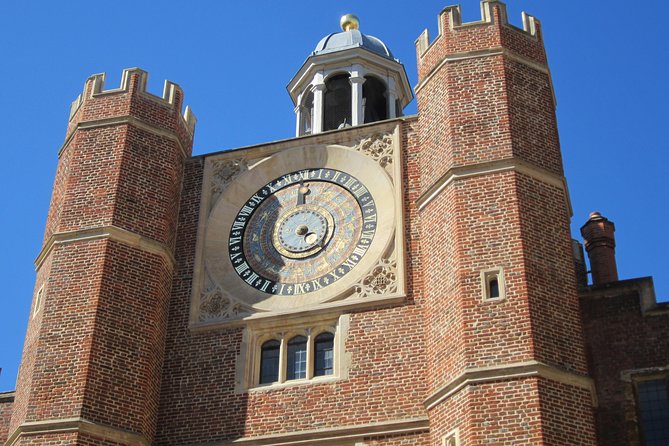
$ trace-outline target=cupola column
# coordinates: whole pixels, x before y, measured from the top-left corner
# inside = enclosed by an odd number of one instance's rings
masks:
[[[321,133],[323,128],[323,122],[324,94],[326,87],[321,74],[318,74],[315,78],[313,83],[312,90],[314,97],[314,107],[313,124],[312,133],[314,134]]]
[[[351,99],[352,112],[351,117],[352,121],[351,125],[356,126],[364,123],[363,96],[363,85],[365,81],[363,68],[356,64],[351,71],[351,75],[349,79],[352,87],[351,90]]]
[[[300,137],[303,131],[301,127],[302,127],[303,123],[303,111],[304,107],[301,103],[302,98],[300,95],[300,104],[297,105],[294,109],[294,111],[296,115],[296,136]]]
[[[396,118],[396,105],[395,105],[397,98],[396,84],[394,79],[392,77],[388,77],[386,97],[387,101],[387,111],[388,111],[387,115],[389,119]]]

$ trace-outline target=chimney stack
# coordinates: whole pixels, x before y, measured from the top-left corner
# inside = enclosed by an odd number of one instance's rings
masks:
[[[604,217],[598,212],[592,212],[589,217],[588,221],[581,228],[581,233],[584,239],[586,250],[589,258],[593,284],[595,285],[618,281],[617,267],[615,257],[615,224]]]

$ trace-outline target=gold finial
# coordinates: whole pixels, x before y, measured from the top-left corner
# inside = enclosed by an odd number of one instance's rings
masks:
[[[340,20],[340,25],[343,31],[348,31],[354,29],[359,29],[360,23],[358,17],[352,14],[347,14],[342,16]]]

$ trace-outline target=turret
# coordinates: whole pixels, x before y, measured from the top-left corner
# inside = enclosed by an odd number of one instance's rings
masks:
[[[571,212],[562,166],[551,80],[537,19],[523,14],[523,29],[508,24],[505,5],[498,1],[483,1],[481,21],[462,24],[459,5],[445,8],[439,17],[439,35],[430,43],[426,30],[417,40],[418,72],[417,98],[421,146],[420,163],[422,190],[419,200],[422,254],[425,268],[425,310],[429,393],[426,401],[433,439],[444,439],[445,444],[595,444],[593,416],[592,380],[588,377],[569,227]]]
[[[414,98],[404,68],[380,39],[359,32],[359,22],[356,16],[348,14],[341,18],[342,32],[330,34],[322,39],[290,82],[287,88],[295,105],[296,119],[296,136],[312,134],[394,118],[401,115],[403,108]]]
[[[36,262],[37,273],[36,292],[17,384],[16,399],[8,444],[151,444],[155,429],[168,306],[174,262],[174,247],[184,161],[191,153],[195,119],[189,109],[182,115],[183,93],[177,85],[166,81],[163,97],[158,97],[146,92],[147,73],[138,69],[124,70],[120,88],[104,90],[104,75],[94,75],[86,82],[83,93],[73,103],[65,143],[61,149],[43,246]]]

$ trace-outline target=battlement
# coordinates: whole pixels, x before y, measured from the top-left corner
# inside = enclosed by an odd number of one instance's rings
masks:
[[[121,94],[137,95],[155,102],[155,103],[173,108],[181,111],[183,99],[183,91],[178,85],[165,79],[162,97],[153,94],[147,91],[146,87],[148,79],[148,73],[142,69],[136,68],[123,69],[120,86],[113,89],[104,89],[105,85],[106,73],[101,73],[92,75],[86,80],[83,91],[71,104],[69,120],[73,120],[81,108],[83,103],[90,99],[96,99]],[[197,120],[189,106],[186,106],[184,112],[179,114],[183,120],[186,127],[192,137]]]
[[[438,40],[445,35],[445,31],[449,33],[456,33],[461,30],[470,29],[478,27],[488,27],[496,24],[498,29],[505,28],[515,31],[533,39],[537,40],[540,33],[540,24],[538,19],[524,12],[522,14],[522,28],[511,25],[508,21],[506,5],[502,2],[497,0],[483,0],[481,3],[481,20],[479,21],[462,23],[461,10],[460,5],[448,6],[441,11],[438,22],[438,35],[430,44],[428,29],[424,30],[416,41],[416,45],[419,62]]]

